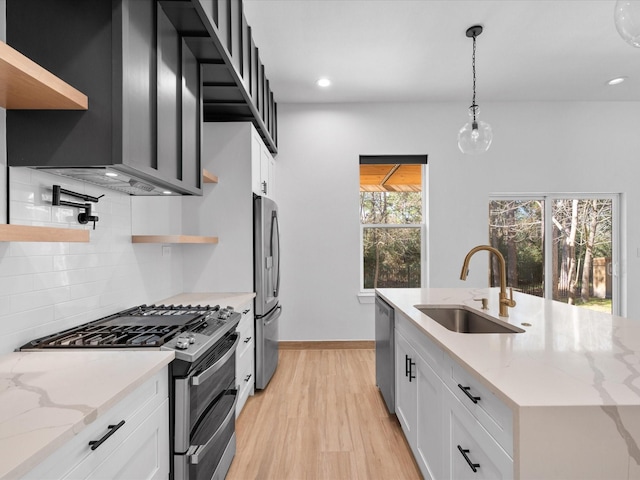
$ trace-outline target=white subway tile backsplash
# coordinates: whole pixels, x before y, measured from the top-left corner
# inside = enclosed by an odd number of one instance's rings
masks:
[[[54,311],[55,319],[64,322],[69,321],[69,319],[73,317],[83,319],[76,323],[81,323],[99,318],[91,314],[87,319],[87,313],[99,310],[99,295],[94,295],[56,303],[54,307]]]
[[[64,206],[51,206],[51,221],[56,223],[65,224],[73,223],[77,221],[78,210],[70,207]]]
[[[40,290],[12,295],[10,298],[10,313],[14,313],[21,312],[37,308],[49,306],[54,306],[58,303],[68,301],[70,297],[69,287],[63,286],[44,290]]]
[[[103,317],[124,309],[143,303],[149,304],[182,292],[181,247],[174,247],[170,258],[162,257],[161,245],[131,244],[131,196],[28,168],[10,168],[10,222],[18,224],[57,226],[67,228],[90,229],[90,243],[32,243],[26,242],[0,243],[0,354],[12,351],[30,340]],[[55,183],[69,190],[98,197],[104,195],[92,209],[100,218],[94,231],[91,225],[80,225],[77,221],[77,208],[51,206],[51,188]],[[156,215],[162,210],[155,201],[150,201],[148,215]],[[4,142],[0,134],[0,145]]]
[[[8,313],[10,295],[28,292],[34,290],[34,279],[38,277],[32,275],[14,275],[12,276],[0,277],[0,317],[4,311],[3,306],[6,306],[6,313]]]
[[[14,224],[16,220],[26,220],[36,222],[51,222],[51,206],[46,206],[42,205],[38,206],[23,202],[16,202],[12,200],[10,203],[11,205],[11,219]]]
[[[0,317],[0,324],[2,329],[5,334],[9,334],[20,331],[34,328],[54,321],[54,309],[52,306],[36,308],[14,313]]]
[[[69,270],[53,272],[48,272],[33,276],[32,289],[35,290],[43,290],[53,288],[60,286],[67,286],[81,284],[87,282],[87,271],[80,269],[78,270]]]
[[[69,243],[39,242],[16,242],[8,244],[11,246],[11,255],[14,257],[27,257],[51,255],[65,255],[69,254]]]
[[[17,275],[36,274],[53,270],[53,257],[49,256],[32,256],[28,257],[22,256],[16,257],[6,256],[0,259],[0,277],[10,277]]]

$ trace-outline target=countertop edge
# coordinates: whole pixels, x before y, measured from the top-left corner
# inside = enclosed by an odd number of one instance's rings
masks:
[[[15,465],[4,472],[0,472],[0,479],[17,479],[28,473],[37,465],[53,454],[60,448],[93,423],[141,385],[171,363],[175,357],[175,353],[167,351],[152,352],[158,356],[158,361],[151,367],[146,369],[124,388],[112,395],[78,421],[67,425],[65,430],[41,448],[22,459]],[[39,352],[27,352],[37,355]],[[82,352],[73,352],[78,355]]]

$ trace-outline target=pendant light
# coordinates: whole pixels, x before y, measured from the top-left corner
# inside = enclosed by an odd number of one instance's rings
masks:
[[[492,141],[492,129],[488,123],[478,120],[479,112],[479,108],[476,102],[476,71],[475,67],[476,47],[476,37],[482,33],[483,27],[478,25],[467,28],[466,36],[473,39],[472,67],[473,77],[473,97],[472,104],[469,109],[469,120],[460,130],[458,134],[458,147],[462,153],[475,155],[485,152],[489,149]]]
[[[616,28],[621,37],[629,44],[635,47],[640,47],[640,0],[618,0],[615,5],[614,14],[614,20]]]

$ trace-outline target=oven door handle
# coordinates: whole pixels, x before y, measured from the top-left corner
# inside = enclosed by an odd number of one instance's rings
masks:
[[[208,379],[212,375],[218,371],[231,356],[235,354],[235,351],[240,339],[240,337],[236,332],[235,337],[236,337],[233,346],[218,360],[204,371],[198,375],[192,377],[191,381],[192,385],[200,385]]]
[[[238,398],[238,390],[235,390],[235,396],[233,404],[224,420],[216,431],[204,445],[192,445],[187,452],[188,457],[191,464],[198,464],[200,460],[204,459],[208,450],[217,442],[218,438],[224,431],[230,422],[235,419],[235,415]]]

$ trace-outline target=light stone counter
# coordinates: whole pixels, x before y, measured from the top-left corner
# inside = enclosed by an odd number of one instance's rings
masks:
[[[160,351],[118,351],[72,350],[49,352],[17,352],[0,356],[0,478],[17,478],[42,461],[173,360],[175,353]]]
[[[157,302],[158,304],[193,305],[219,305],[222,307],[231,306],[236,310],[250,302],[255,297],[255,293],[239,292],[231,293],[196,292],[198,293],[183,293]]]
[[[509,318],[498,317],[498,289],[378,289],[377,293],[416,324],[424,333],[507,404],[514,413],[514,456],[516,478],[591,478],[597,479],[640,478],[640,321],[615,316],[515,292],[517,305],[509,310]],[[503,334],[464,334],[450,331],[416,309],[413,305],[463,305],[482,313],[479,300],[482,296],[489,299],[489,315],[524,329],[525,333]]]

